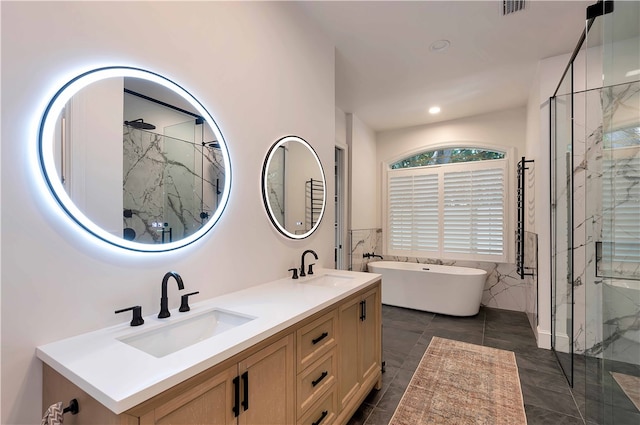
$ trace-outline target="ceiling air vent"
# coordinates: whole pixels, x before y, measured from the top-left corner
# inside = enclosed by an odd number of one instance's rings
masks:
[[[503,0],[501,6],[501,12],[503,16],[517,12],[525,9],[525,0]]]

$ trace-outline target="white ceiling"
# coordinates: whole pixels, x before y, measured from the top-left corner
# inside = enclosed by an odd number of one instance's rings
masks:
[[[315,20],[334,42],[336,47],[336,106],[345,112],[354,114],[374,130],[379,131],[465,117],[525,105],[531,88],[538,61],[544,58],[572,52],[584,28],[586,7],[596,1],[527,1],[525,10],[503,17],[499,11],[503,1],[306,1],[297,3],[304,12]],[[440,38],[451,41],[450,49],[442,53],[430,52],[429,46]],[[443,112],[434,116],[427,112],[432,105],[439,105]]]

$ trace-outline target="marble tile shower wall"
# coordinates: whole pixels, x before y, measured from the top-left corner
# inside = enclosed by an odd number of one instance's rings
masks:
[[[465,267],[479,268],[487,271],[488,275],[485,285],[482,301],[484,306],[517,311],[530,311],[534,315],[536,304],[531,300],[535,297],[530,294],[534,289],[535,278],[531,277],[522,280],[517,272],[516,264],[461,261],[445,261],[437,259],[393,256],[384,256],[384,261],[392,261],[415,262],[429,264],[455,265]],[[368,253],[382,254],[382,229],[360,229],[350,231],[351,241],[351,270],[358,271],[367,271],[367,262],[380,260],[377,258],[368,259],[363,258],[363,254]],[[528,243],[537,245],[537,238],[530,238]],[[536,261],[531,260],[532,265]]]
[[[538,234],[526,231],[525,230],[524,263],[525,276],[522,280],[525,288],[525,306],[524,311],[527,315],[532,329],[536,329],[538,325]]]
[[[640,364],[640,332],[637,325],[640,320],[640,290],[629,288],[635,282],[623,279],[605,279],[596,276],[596,242],[603,241],[603,227],[612,224],[603,220],[603,210],[607,210],[603,203],[603,176],[620,171],[608,169],[603,159],[612,154],[605,152],[603,144],[605,130],[621,128],[621,123],[627,126],[636,125],[640,116],[640,84],[632,83],[593,91],[582,95],[587,105],[587,116],[578,116],[574,121],[577,128],[573,145],[573,204],[574,234],[573,247],[574,273],[573,285],[574,295],[574,333],[573,344],[575,352],[593,356],[605,356],[610,359]],[[625,188],[616,187],[616,193],[627,193],[626,199],[616,199],[616,206],[629,202],[637,202],[639,188],[636,177],[627,180],[629,186]],[[638,176],[639,169],[629,171],[629,176]],[[636,149],[635,156],[640,156],[640,149]],[[616,185],[625,184],[617,180]],[[629,121],[632,116],[636,121]]]
[[[124,152],[123,208],[131,211],[123,218],[123,227],[133,229],[135,233],[135,242],[158,243],[162,241],[163,230],[172,229],[173,239],[181,239],[198,230],[217,208],[218,202],[219,188],[224,187],[224,161],[218,149],[169,138],[159,134],[133,129],[125,128],[123,140]]]

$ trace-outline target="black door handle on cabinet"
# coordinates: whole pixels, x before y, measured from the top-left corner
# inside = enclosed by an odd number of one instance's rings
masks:
[[[234,414],[235,417],[238,417],[240,413],[240,381],[239,377],[235,377],[233,380],[234,390],[234,404],[232,410]]]
[[[327,416],[328,412],[326,409],[325,411],[323,411],[320,417],[317,421],[313,422],[312,425],[319,425],[326,416]]]
[[[328,332],[323,332],[320,336],[312,340],[312,344],[314,345],[316,344],[328,336]]]
[[[249,406],[248,400],[249,394],[249,385],[248,372],[244,372],[241,376],[243,383],[243,396],[244,400],[242,402],[242,406],[245,411],[248,410]]]
[[[318,385],[328,374],[328,372],[327,371],[323,371],[319,378],[315,379],[317,380],[312,381],[312,386],[314,387]]]
[[[363,321],[366,320],[367,316],[367,304],[366,300],[363,300]]]
[[[365,320],[365,301],[360,301],[360,320],[363,321]]]

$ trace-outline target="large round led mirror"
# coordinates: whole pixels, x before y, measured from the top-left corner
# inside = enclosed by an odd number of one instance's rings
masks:
[[[89,71],[71,80],[60,89],[47,106],[39,131],[39,155],[44,177],[58,203],[76,223],[102,240],[121,247],[138,251],[167,251],[182,247],[202,237],[216,223],[225,207],[229,194],[231,177],[229,156],[226,143],[216,123],[199,101],[177,84],[155,73],[128,67],[108,67]]]
[[[283,235],[295,239],[303,239],[312,234],[318,226],[324,214],[326,202],[326,182],[324,172],[320,161],[315,151],[305,140],[296,136],[288,136],[279,140],[270,148],[263,166],[262,184],[263,200],[269,217],[275,226]]]

